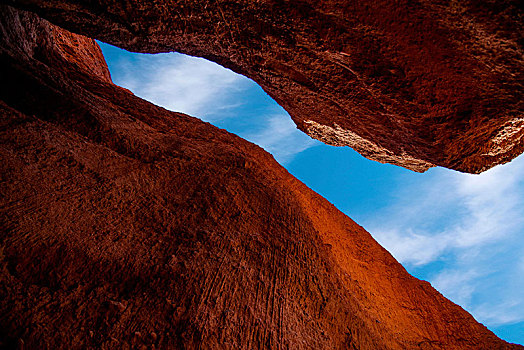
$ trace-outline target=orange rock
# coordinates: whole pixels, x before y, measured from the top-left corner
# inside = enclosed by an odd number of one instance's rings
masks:
[[[523,349],[503,341],[426,283],[410,276],[366,231],[287,172],[263,149],[198,119],[157,107],[112,84],[96,42],[67,32],[31,14],[1,6],[0,64],[0,127],[0,343],[9,347],[21,339],[27,348],[139,348],[152,346],[149,335],[158,334],[155,344],[158,348],[205,348],[404,349]],[[116,312],[112,300],[125,306],[125,312]]]

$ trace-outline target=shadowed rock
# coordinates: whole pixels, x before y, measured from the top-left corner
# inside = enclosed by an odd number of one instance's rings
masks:
[[[289,112],[299,129],[327,144],[352,147],[367,158],[399,165],[419,172],[436,165],[476,174],[512,159],[524,151],[524,98],[523,13],[517,0],[463,1],[390,0],[370,1],[324,0],[283,1],[279,0],[249,1],[243,0],[221,1],[154,1],[132,0],[109,1],[65,0],[10,0],[13,4],[35,10],[42,16],[68,29],[130,50],[149,53],[176,51],[213,60],[253,79]]]

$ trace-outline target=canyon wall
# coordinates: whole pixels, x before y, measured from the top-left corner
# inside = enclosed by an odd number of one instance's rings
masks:
[[[442,166],[465,172],[478,173],[514,158],[524,150],[524,98],[523,13],[518,0],[461,1],[395,0],[365,1],[333,0],[230,0],[226,1],[178,0],[145,1],[141,0],[99,1],[85,0],[7,0],[6,2],[35,11],[48,20],[72,31],[134,51],[152,53],[174,51],[207,58],[251,78],[288,111],[300,130],[328,144],[352,147],[367,158],[399,165],[417,171],[423,171],[433,166]]]
[[[139,98],[112,83],[100,49],[93,40],[67,32],[30,13],[0,5],[0,237],[0,347],[51,349],[120,348],[192,348],[394,349],[523,349],[502,341],[461,308],[443,297],[428,283],[412,277],[365,230],[287,172],[264,149],[193,117],[165,110]]]

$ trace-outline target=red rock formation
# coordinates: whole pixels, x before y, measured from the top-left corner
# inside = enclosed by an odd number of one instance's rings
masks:
[[[253,79],[290,113],[299,128],[313,137],[333,145],[350,146],[368,158],[400,165],[418,172],[435,165],[476,173],[512,159],[524,150],[524,102],[523,13],[518,0],[410,1],[290,0],[167,1],[122,0],[118,1],[58,0],[9,0],[14,4],[35,10],[44,17],[66,28],[130,50],[153,53],[173,50],[210,59]]]
[[[505,343],[471,317],[468,313],[442,296],[427,283],[413,278],[364,230],[276,163],[273,158],[259,147],[200,120],[157,107],[112,84],[100,50],[92,40],[66,32],[33,15],[0,6],[2,35],[0,49],[0,177],[0,342],[5,346],[24,345],[28,348],[125,348],[134,347],[183,348],[404,349],[514,349],[522,347]]]

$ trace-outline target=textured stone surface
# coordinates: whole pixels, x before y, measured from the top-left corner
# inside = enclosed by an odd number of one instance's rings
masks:
[[[8,2],[34,10],[44,17],[66,28],[130,50],[153,53],[173,50],[210,59],[253,79],[290,113],[299,128],[313,137],[334,145],[349,145],[368,158],[400,165],[419,172],[435,164],[466,172],[476,173],[512,159],[524,150],[524,104],[523,13],[517,0],[474,0],[454,1],[402,0],[359,1],[339,0],[231,0],[227,1],[179,0],[146,1],[142,0],[99,1],[83,0],[9,0]]]
[[[89,39],[70,34],[31,15],[1,6],[0,75],[0,347],[24,346],[32,349],[115,348],[183,348],[402,349],[512,349],[521,347],[503,342],[458,306],[444,298],[427,283],[413,278],[363,229],[283,169],[261,148],[200,120],[157,107],[112,84],[98,46]]]

